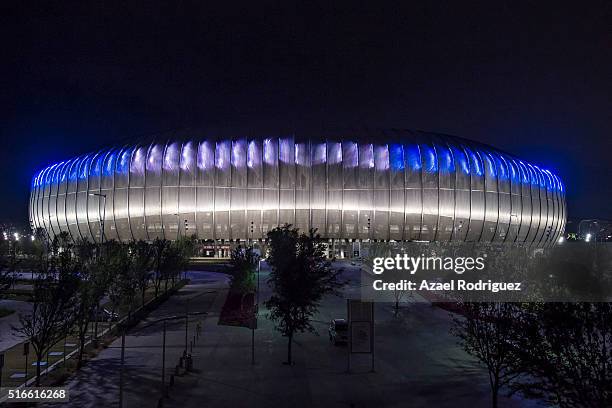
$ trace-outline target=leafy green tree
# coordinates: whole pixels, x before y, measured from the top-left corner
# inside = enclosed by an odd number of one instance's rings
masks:
[[[487,369],[491,391],[492,403],[493,408],[497,408],[500,389],[511,385],[525,370],[519,357],[520,350],[516,346],[516,339],[521,333],[521,320],[523,316],[520,303],[467,302],[463,304],[464,310],[464,316],[458,316],[453,319],[454,323],[451,333],[458,337],[460,344],[467,353],[475,357]]]
[[[15,278],[15,271],[17,266],[20,261],[17,256],[17,243],[13,241],[4,240],[0,242],[0,295],[10,288]]]
[[[35,239],[34,243],[31,247],[32,251],[30,254],[33,264],[32,272],[46,272],[49,268],[49,261],[52,249],[52,241],[44,228],[37,228],[34,233]],[[65,238],[68,238],[68,233],[61,235]]]
[[[240,245],[232,250],[231,255],[231,272],[232,280],[231,284],[233,289],[244,294],[254,292],[256,283],[255,278],[255,273],[257,264],[259,257],[253,250],[253,246],[244,247]]]
[[[76,243],[72,248],[74,255],[83,265],[86,265],[93,260],[97,253],[97,246],[93,243],[88,240],[84,239],[79,239]]]
[[[168,283],[171,279],[174,283],[176,277],[179,275],[184,264],[184,259],[180,248],[174,243],[170,243],[163,251],[159,270],[161,278],[164,283],[164,291],[168,291]]]
[[[79,342],[79,350],[77,362],[78,369],[82,366],[86,337],[92,318],[94,318],[97,325],[99,305],[108,287],[110,278],[106,270],[105,258],[101,257],[96,251],[95,245],[87,241],[78,244],[75,251],[82,266],[80,273],[80,278],[76,295],[77,304],[75,316],[75,324]]]
[[[518,357],[526,374],[513,388],[528,397],[538,399],[551,406],[566,407],[582,407],[603,408],[612,406],[612,304],[604,302],[596,303],[548,303],[530,304],[524,320],[520,327],[521,341],[517,343]]]
[[[180,237],[175,243],[179,249],[181,255],[181,259],[179,267],[179,273],[182,272],[184,273],[187,269],[189,265],[189,261],[191,257],[193,257],[196,251],[197,238],[196,234],[188,237]]]
[[[145,293],[152,275],[151,269],[153,265],[152,258],[152,249],[150,244],[144,241],[140,240],[130,242],[129,249],[133,274],[137,287],[140,292],[142,307],[145,303]]]
[[[40,363],[53,345],[65,337],[73,326],[77,304],[76,300],[82,266],[78,259],[73,253],[73,246],[66,232],[54,238],[49,256],[46,262],[41,265],[33,283],[32,310],[29,314],[20,315],[20,326],[13,329],[27,338],[31,343],[37,359],[36,372],[36,385],[40,385]]]
[[[130,318],[136,293],[138,283],[132,265],[132,260],[130,254],[130,249],[128,245],[117,241],[108,241],[106,244],[106,260],[107,270],[110,275],[109,279],[108,294],[112,307],[112,312],[113,316],[122,306],[128,306],[128,315]]]
[[[270,244],[270,255],[268,262],[272,269],[268,283],[272,286],[273,294],[265,304],[269,311],[269,316],[276,324],[276,329],[288,338],[287,359],[287,364],[292,365],[292,345],[295,334],[307,331],[314,332],[311,320],[317,312],[322,298],[328,294],[337,294],[339,289],[343,284],[339,278],[340,271],[333,270],[324,255],[324,248],[315,230],[310,230],[308,235],[298,233],[298,229],[286,224],[269,232],[268,237]]]
[[[167,250],[170,246],[170,241],[163,239],[156,238],[153,242],[151,250],[152,252],[152,258],[154,274],[155,296],[157,298],[165,272],[167,265],[165,259],[165,257]]]

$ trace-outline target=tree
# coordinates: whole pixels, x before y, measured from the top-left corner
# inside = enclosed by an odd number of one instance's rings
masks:
[[[170,245],[170,241],[163,239],[156,238],[153,242],[151,250],[152,252],[152,258],[154,273],[155,297],[157,298],[161,285],[161,282],[163,278],[163,274],[162,269],[164,269],[165,253]]]
[[[518,346],[520,359],[527,375],[512,388],[528,397],[540,399],[548,405],[563,407],[587,407],[600,408],[612,406],[612,303],[547,303],[531,304],[520,331],[525,334]]]
[[[420,243],[414,242],[403,242],[398,247],[399,251],[392,253],[388,244],[384,244],[376,249],[376,256],[391,257],[395,256],[399,252],[400,255],[405,255],[411,258],[419,257],[428,250],[431,248]],[[394,316],[397,317],[399,313],[400,304],[405,297],[413,297],[413,294],[411,290],[396,287],[393,291],[394,311]],[[391,282],[397,282],[407,278],[408,274],[406,270],[393,268],[385,271],[384,276],[385,280]],[[378,253],[383,252],[383,254]]]
[[[76,251],[82,267],[76,296],[77,302],[75,317],[75,323],[79,340],[79,352],[77,362],[77,366],[79,369],[82,365],[86,336],[92,318],[95,318],[96,324],[98,319],[98,311],[99,305],[108,287],[109,279],[106,269],[105,258],[102,258],[95,250],[95,245],[87,241],[77,244]]]
[[[133,273],[132,262],[129,251],[128,245],[115,241],[108,241],[106,245],[106,263],[109,276],[108,296],[112,306],[112,315],[114,316],[121,306],[128,306],[128,316],[131,316],[132,309],[136,293],[137,281]]]
[[[393,307],[394,313],[394,317],[398,317],[400,307],[400,303],[404,300],[405,297],[411,297],[413,292],[397,285],[392,292],[394,305]],[[394,269],[386,271],[385,276],[386,279],[393,282],[398,282],[406,277],[405,272],[397,269]]]
[[[339,279],[340,271],[336,271],[330,268],[330,263],[325,259],[323,246],[315,230],[310,230],[308,235],[298,233],[298,230],[287,224],[281,227],[277,227],[268,233],[268,238],[270,242],[270,255],[268,262],[272,269],[268,283],[272,286],[273,294],[265,304],[269,311],[270,319],[276,323],[276,329],[288,338],[287,359],[287,364],[292,365],[292,343],[295,334],[307,331],[314,332],[314,328],[311,323],[312,317],[317,313],[320,302],[325,294],[337,294],[339,289],[343,284]]]
[[[174,283],[175,278],[178,276],[185,266],[185,259],[180,247],[175,243],[171,243],[163,250],[159,270],[160,276],[164,283],[164,291],[168,291],[168,283],[171,278]]]
[[[151,279],[151,273],[152,263],[151,254],[152,252],[151,245],[144,241],[140,240],[130,242],[129,249],[133,274],[137,287],[140,292],[142,307],[145,303],[145,294],[148,284]]]
[[[0,295],[10,288],[14,281],[16,267],[20,261],[17,256],[17,243],[6,240],[0,241]]]
[[[187,236],[181,237],[174,243],[178,248],[181,255],[181,261],[179,267],[179,272],[185,272],[189,265],[189,261],[191,257],[193,257],[196,251],[197,236],[195,234],[188,237]]]
[[[96,254],[96,245],[89,241],[85,239],[79,239],[76,243],[72,248],[74,255],[83,265],[87,265],[94,257]]]
[[[39,272],[33,283],[32,310],[29,314],[20,315],[20,326],[12,329],[28,338],[31,343],[37,359],[36,372],[36,384],[40,386],[40,363],[53,345],[65,337],[73,325],[76,305],[76,294],[79,282],[79,277],[82,266],[72,252],[72,245],[66,232],[54,238],[48,262],[40,266]]]
[[[249,293],[253,293],[255,290],[255,273],[256,267],[259,257],[253,250],[252,246],[245,247],[239,246],[233,249],[231,253],[231,272],[232,280],[231,284],[233,289],[244,294]]]
[[[515,337],[521,333],[521,305],[514,303],[472,302],[464,303],[465,317],[454,317],[454,326],[450,332],[458,337],[461,345],[467,353],[477,358],[479,362],[487,368],[492,397],[492,407],[497,408],[499,392],[503,387],[512,385],[514,380],[518,378],[524,371],[519,355],[519,350],[516,346]]]

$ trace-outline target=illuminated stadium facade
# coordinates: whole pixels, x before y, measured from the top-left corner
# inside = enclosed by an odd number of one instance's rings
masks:
[[[539,247],[555,243],[564,230],[566,215],[564,186],[559,177],[547,170],[485,145],[446,135],[394,130],[353,141],[348,137],[319,141],[289,137],[258,139],[181,140],[175,139],[111,148],[73,158],[44,168],[33,177],[30,201],[30,220],[34,228],[43,228],[52,237],[66,230],[74,240],[85,239],[92,241],[166,238],[173,240],[180,236],[196,234],[198,238],[215,242],[265,238],[266,232],[287,222],[303,230],[317,228],[322,237],[338,242],[367,240],[501,242],[517,242]]]

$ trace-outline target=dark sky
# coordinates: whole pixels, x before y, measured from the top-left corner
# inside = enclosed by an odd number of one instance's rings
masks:
[[[26,221],[29,181],[37,168],[124,139],[165,130],[192,126],[238,134],[274,134],[333,127],[406,128],[449,133],[484,142],[559,172],[567,186],[570,217],[612,217],[612,2],[526,2],[489,0],[465,2],[422,1],[348,3],[314,2],[212,2],[141,2],[114,7],[108,2],[45,5],[23,2],[4,2],[0,7],[0,93],[1,181],[0,220]]]

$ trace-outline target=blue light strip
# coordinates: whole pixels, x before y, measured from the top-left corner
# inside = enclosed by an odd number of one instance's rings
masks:
[[[453,158],[450,151],[446,146],[436,145],[436,149],[437,153],[440,170],[446,173],[453,173],[455,170],[455,166]]]
[[[406,160],[410,169],[416,172],[420,171],[422,167],[422,164],[419,146],[411,144],[406,146],[405,150],[406,154]]]
[[[468,148],[465,149],[468,153],[470,161],[471,168],[476,175],[479,176],[483,176],[483,165],[479,157],[475,152]]]
[[[484,157],[485,167],[488,171],[489,176],[492,178],[496,178],[497,174],[493,158],[490,154],[486,152],[480,151],[481,155],[481,157]]]
[[[87,179],[88,175],[88,169],[93,155],[89,155],[84,158],[79,165],[78,172],[78,179],[81,180]]]
[[[455,164],[458,164],[460,170],[465,174],[469,175],[470,173],[470,169],[468,160],[466,155],[465,152],[461,149],[454,146],[451,146],[452,155],[453,155]]]
[[[506,163],[504,161],[503,157],[499,155],[495,155],[495,162],[496,160],[498,179],[501,180],[508,180],[508,172]]]
[[[397,171],[404,171],[404,167],[403,146],[400,144],[392,144],[389,146],[389,150],[391,169]]]
[[[116,159],[117,152],[113,150],[110,150],[108,155],[106,156],[106,160],[103,166],[103,176],[107,177],[111,177],[113,176]]]
[[[423,163],[425,171],[429,173],[436,173],[438,170],[438,164],[436,154],[433,148],[427,145],[420,145],[423,159]]]
[[[121,174],[125,174],[128,172],[132,150],[132,148],[127,148],[122,151],[122,152],[117,163],[117,173]]]

